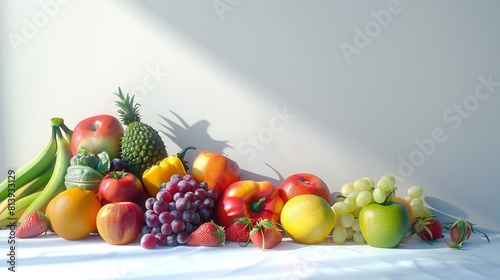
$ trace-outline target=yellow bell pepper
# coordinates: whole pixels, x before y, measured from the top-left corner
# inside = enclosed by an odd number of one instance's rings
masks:
[[[159,162],[143,172],[142,179],[143,184],[149,194],[154,198],[159,191],[161,184],[169,181],[172,175],[177,174],[183,176],[187,174],[188,167],[184,159],[186,152],[190,149],[197,149],[192,146],[188,146],[180,152],[175,156],[170,156],[165,158]]]

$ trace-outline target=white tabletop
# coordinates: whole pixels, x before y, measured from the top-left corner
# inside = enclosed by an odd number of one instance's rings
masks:
[[[431,245],[414,238],[394,249],[381,249],[349,242],[341,245],[334,244],[329,240],[317,245],[306,245],[298,244],[286,239],[274,249],[263,251],[251,244],[244,248],[233,242],[217,248],[180,246],[174,247],[158,247],[152,250],[142,249],[138,239],[130,245],[115,246],[107,244],[96,234],[79,241],[67,241],[53,234],[29,239],[15,239],[15,270],[15,274],[8,270],[9,246],[8,242],[9,230],[0,230],[1,252],[1,279],[14,279],[43,275],[59,279],[63,276],[73,279],[158,279],[162,276],[170,276],[174,279],[340,279],[398,279],[493,279],[500,273],[500,234],[489,234],[490,244],[479,234],[473,235],[461,250],[448,248],[442,239]]]

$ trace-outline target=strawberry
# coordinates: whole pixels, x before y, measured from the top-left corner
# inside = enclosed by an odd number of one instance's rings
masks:
[[[415,222],[412,226],[412,230],[417,234],[419,238],[430,243],[430,241],[438,239],[443,237],[443,225],[437,217],[433,216],[417,218]]]
[[[444,224],[445,229],[449,230],[451,241],[444,240],[450,248],[461,249],[464,243],[470,238],[471,234],[476,232],[482,233],[489,243],[490,242],[489,237],[485,233],[478,230],[473,227],[473,224],[463,218],[459,218],[454,221],[450,221]]]
[[[240,243],[241,242],[245,242],[244,247],[245,246],[250,242],[249,233],[252,228],[252,221],[250,218],[246,217],[241,217],[235,219],[232,224],[229,225],[225,230],[226,235],[226,239],[227,241],[236,242]]]
[[[15,236],[18,238],[28,238],[35,237],[47,232],[49,225],[47,217],[45,214],[39,211],[35,211],[30,213],[29,213],[21,223],[16,229]]]
[[[255,224],[250,232],[249,236],[251,241],[258,247],[262,249],[270,249],[281,243],[283,237],[282,236],[281,232],[278,228],[277,224],[267,219],[260,219],[257,224]]]
[[[189,238],[186,244],[188,246],[198,246],[217,247],[225,242],[225,233],[224,228],[216,224],[212,221],[206,222],[201,225],[193,232],[189,236]]]

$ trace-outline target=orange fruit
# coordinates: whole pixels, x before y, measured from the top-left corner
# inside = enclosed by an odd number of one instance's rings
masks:
[[[219,196],[221,196],[227,188],[230,185],[240,180],[240,175],[241,171],[238,164],[234,161],[223,155],[207,151],[203,151],[193,160],[192,175],[195,180],[199,182],[206,182],[208,185],[208,189],[212,190],[212,189],[216,190]]]
[[[326,200],[314,194],[301,194],[293,197],[287,201],[281,211],[280,222],[287,234],[296,242],[307,244],[312,244],[321,242],[329,235],[336,223],[336,218],[332,209]]]
[[[78,240],[86,237],[97,229],[96,222],[96,218],[101,206],[101,205],[96,195],[91,191],[80,188],[69,188],[60,193],[49,202],[46,209],[46,213],[54,232],[59,236],[68,240]]]

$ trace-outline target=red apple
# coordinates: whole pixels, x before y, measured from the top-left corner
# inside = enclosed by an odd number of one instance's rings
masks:
[[[321,197],[327,201],[330,206],[331,204],[331,194],[329,189],[325,182],[317,176],[312,174],[306,173],[299,173],[288,176],[280,185],[278,189],[279,189],[279,193],[284,203],[285,203],[290,199],[295,196],[303,194],[313,194]]]
[[[119,202],[107,204],[100,209],[96,218],[97,229],[102,238],[108,243],[114,245],[122,245],[132,243],[138,235],[143,224],[143,211],[138,205],[132,202]]]
[[[108,153],[110,159],[119,157],[120,153],[120,142],[124,132],[123,124],[115,117],[110,115],[98,115],[87,118],[79,122],[74,129],[71,140],[71,150],[73,155],[76,155],[79,147],[81,146],[89,150],[95,154],[105,151]]]

